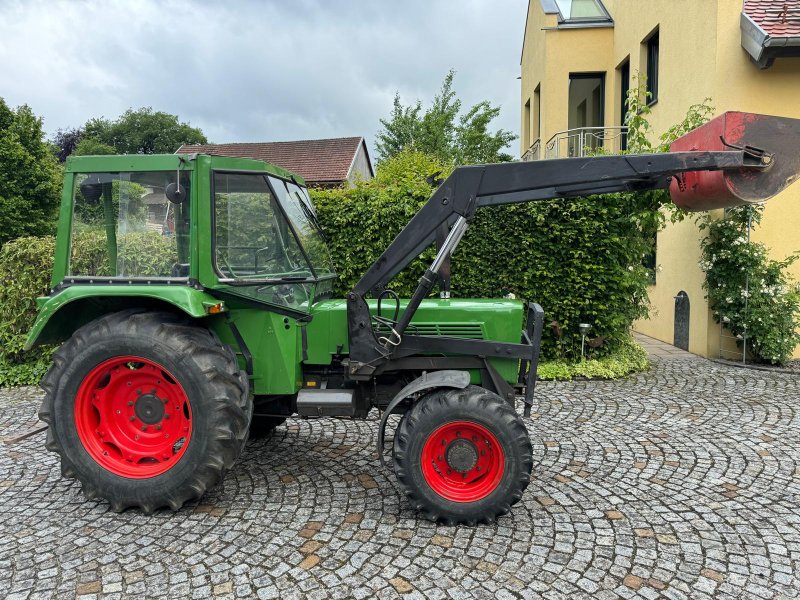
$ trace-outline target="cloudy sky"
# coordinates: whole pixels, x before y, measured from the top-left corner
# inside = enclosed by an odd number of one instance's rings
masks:
[[[450,67],[457,71],[454,88],[466,106],[486,98],[503,109],[495,125],[519,133],[519,63],[527,0],[229,0],[140,0],[108,1],[0,0],[0,95],[10,105],[29,104],[43,119],[48,135],[60,128],[79,126],[89,118],[99,116],[114,118],[128,108],[147,106],[173,113],[203,130],[212,142],[263,141],[358,135],[366,135],[371,153],[380,118],[387,115],[396,91],[407,104],[419,97],[427,105]]]

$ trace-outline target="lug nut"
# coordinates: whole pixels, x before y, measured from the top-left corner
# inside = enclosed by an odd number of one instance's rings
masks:
[[[481,470],[480,467],[481,466],[476,466],[476,471],[480,472],[479,471]]]
[[[134,403],[132,402],[134,401],[128,401],[127,404],[128,407],[132,407]]]
[[[137,395],[142,395],[142,391],[141,389],[137,389],[136,391]]]
[[[156,425],[156,430],[159,431],[163,428],[162,427],[161,424],[157,424],[159,425]]]
[[[147,426],[142,426],[141,430],[144,432],[148,431],[147,430]]]
[[[164,419],[170,419],[171,415],[169,413],[165,413],[164,415]]]
[[[135,419],[135,417],[134,416],[130,416],[129,419],[129,421],[133,422]]]

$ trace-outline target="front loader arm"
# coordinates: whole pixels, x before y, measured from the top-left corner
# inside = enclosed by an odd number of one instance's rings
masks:
[[[769,166],[772,157],[750,148],[709,152],[696,151],[643,155],[602,155],[594,157],[458,167],[441,185],[348,294],[349,377],[367,381],[380,366],[413,354],[438,353],[519,359],[530,366],[526,378],[526,413],[530,410],[543,323],[542,309],[537,305],[530,306],[535,324],[521,344],[492,341],[423,337],[404,333],[423,299],[429,294],[437,281],[440,268],[455,250],[477,209],[481,207],[623,191],[668,188],[672,176],[689,171],[763,169]],[[422,276],[416,289],[397,321],[381,320],[391,330],[386,336],[378,336],[365,298],[370,293],[381,293],[394,276],[404,268],[435,240],[438,229],[445,225],[451,229],[433,262]],[[506,387],[501,395],[513,398],[513,393]]]
[[[686,152],[634,155],[602,155],[585,158],[560,159],[458,167],[440,186],[354,287],[353,293],[363,296],[383,289],[391,280],[435,240],[437,230],[442,224],[453,225],[460,216],[469,220],[480,207],[637,190],[664,189],[669,186],[671,176],[688,171],[710,171],[747,168],[761,169],[767,166],[757,152],[738,150],[708,152]]]

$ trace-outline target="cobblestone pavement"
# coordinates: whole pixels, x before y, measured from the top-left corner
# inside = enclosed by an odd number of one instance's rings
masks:
[[[535,454],[534,477],[521,503],[494,526],[444,527],[418,519],[400,495],[393,475],[381,469],[372,452],[377,421],[312,420],[291,422],[270,439],[249,444],[240,461],[218,489],[177,513],[161,512],[148,518],[137,512],[111,513],[104,502],[84,501],[76,484],[60,477],[56,456],[43,450],[43,433],[0,448],[0,592],[8,598],[92,596],[318,598],[368,597],[499,598],[788,598],[800,596],[800,377],[736,369],[699,359],[661,360],[652,372],[622,382],[541,383],[531,431]],[[33,387],[1,392],[0,435],[7,437],[34,427],[40,393]]]

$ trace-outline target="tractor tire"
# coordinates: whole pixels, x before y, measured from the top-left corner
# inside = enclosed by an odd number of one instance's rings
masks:
[[[249,435],[250,439],[262,439],[271,435],[275,429],[286,421],[286,417],[280,417],[253,415],[250,425],[250,431]]]
[[[496,394],[478,386],[469,386],[464,389],[439,389],[424,396],[404,415],[395,434],[393,453],[395,472],[401,487],[410,500],[413,507],[430,520],[454,524],[490,523],[510,511],[511,506],[518,502],[529,483],[532,466],[532,447],[526,428],[521,418],[510,405]]]
[[[60,455],[62,475],[80,480],[86,499],[104,498],[117,513],[133,506],[148,514],[165,505],[176,511],[187,501],[200,497],[219,482],[238,457],[246,441],[253,407],[247,376],[239,368],[235,354],[210,331],[193,325],[188,318],[170,313],[131,309],[104,316],[78,329],[53,356],[53,364],[41,382],[45,395],[38,417],[48,424],[46,448]]]

